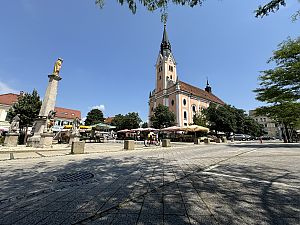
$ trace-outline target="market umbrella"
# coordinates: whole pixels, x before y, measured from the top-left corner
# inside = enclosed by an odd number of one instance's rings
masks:
[[[125,130],[120,130],[116,132],[118,133],[127,133],[132,132],[132,131],[128,129],[123,129]]]
[[[102,123],[98,123],[91,126],[92,127],[98,129],[108,129],[106,130],[110,129],[114,129],[117,127],[106,124]]]
[[[182,130],[182,128],[177,126],[171,126],[173,127],[169,127],[161,129],[161,131],[168,131],[173,132],[174,131],[178,131]]]
[[[209,132],[209,128],[197,125],[190,125],[188,126],[180,128],[185,131],[189,131],[194,132],[200,131],[208,133]]]

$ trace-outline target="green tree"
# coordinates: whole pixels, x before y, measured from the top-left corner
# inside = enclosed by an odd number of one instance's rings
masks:
[[[89,112],[88,113],[85,121],[85,125],[87,125],[87,126],[95,124],[104,122],[103,112],[101,110],[97,109],[93,109]]]
[[[151,11],[160,10],[162,15],[162,21],[166,23],[167,17],[167,11],[168,5],[172,4],[176,5],[192,7],[199,5],[200,6],[203,4],[204,0],[117,0],[118,3],[122,5],[127,4],[130,11],[134,14],[135,14],[137,10],[137,6],[138,2],[141,6],[143,6],[149,11]],[[266,4],[258,6],[257,10],[255,10],[256,17],[263,17],[269,15],[269,13],[277,11],[281,7],[286,6],[286,0],[269,0]],[[100,6],[101,9],[104,6],[105,0],[96,0],[96,4]],[[299,10],[292,16],[293,20],[294,20],[300,17],[300,10]]]
[[[153,127],[159,129],[166,127],[174,126],[175,124],[175,114],[169,110],[170,109],[166,106],[160,104],[154,109],[154,113],[151,117],[150,120]]]
[[[273,56],[268,60],[268,63],[275,63],[275,68],[262,71],[259,77],[260,83],[260,87],[253,91],[257,93],[257,100],[273,104],[274,103],[280,103],[299,100],[300,96],[300,37],[296,38],[298,39],[293,40],[289,38],[285,41],[280,44],[279,45],[277,50],[273,52]]]
[[[144,128],[148,128],[148,123],[146,122],[144,122],[141,127]]]
[[[139,128],[139,125],[142,121],[139,116],[138,113],[134,112],[132,112],[125,115],[120,114],[116,115],[112,121],[112,125],[115,126],[116,126],[116,130],[131,129]]]
[[[198,113],[196,113],[193,117],[193,123],[196,125],[202,126],[206,127],[207,125],[207,120],[204,114],[205,113],[200,112]]]
[[[28,127],[33,125],[33,123],[38,116],[42,103],[38,94],[36,90],[34,89],[31,94],[29,93],[23,93],[25,94],[19,96],[17,102],[10,108],[7,116],[10,121],[11,122],[14,116],[18,114],[20,114],[20,128],[25,134],[24,140],[25,139],[26,141],[27,137],[27,133]],[[23,141],[20,142],[23,143]]]
[[[292,141],[290,134],[299,120],[300,103],[298,102],[300,98],[300,38],[293,40],[289,38],[288,40],[283,42],[279,45],[277,50],[273,52],[273,56],[269,59],[268,63],[272,62],[275,66],[275,68],[260,72],[262,73],[259,77],[260,83],[260,87],[253,91],[257,93],[256,99],[260,101],[268,103],[269,105],[258,109],[256,113],[259,115],[265,115],[272,118],[282,126],[282,131],[285,143]]]
[[[116,130],[118,131],[119,130],[125,129],[123,123],[124,125],[124,115],[120,114],[117,114],[117,116],[116,114],[112,120],[111,125],[116,126]]]
[[[244,110],[235,108],[235,107],[228,105],[221,105],[211,104],[208,108],[203,110],[203,113],[208,122],[210,129],[216,132],[224,132],[228,137],[231,132],[236,133],[248,134],[254,136],[261,136],[262,132],[262,127],[254,120],[247,115],[246,115]]]
[[[236,123],[235,116],[232,112],[231,110],[228,110],[228,106],[222,106],[214,104],[210,104],[208,108],[203,110],[203,112],[207,119],[208,120],[210,129],[215,131],[216,132],[220,131],[226,133],[228,136],[230,132],[235,132],[236,128]]]

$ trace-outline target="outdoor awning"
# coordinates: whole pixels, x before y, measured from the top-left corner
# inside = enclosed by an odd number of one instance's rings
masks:
[[[91,126],[88,126],[80,125],[79,129],[91,129]],[[72,127],[72,125],[66,125],[62,128],[65,129],[71,129]]]
[[[177,126],[171,126],[173,127],[169,127],[161,129],[161,131],[167,131],[171,132],[178,131],[182,131],[182,128]]]
[[[102,123],[98,123],[91,126],[92,127],[96,129],[105,129],[103,130],[107,129],[105,130],[115,129],[116,127],[117,126],[113,126],[106,124]]]
[[[209,132],[209,128],[201,126],[195,125],[189,125],[191,126],[182,127],[181,129],[185,131],[196,132],[200,131],[205,132],[209,133],[207,132]]]

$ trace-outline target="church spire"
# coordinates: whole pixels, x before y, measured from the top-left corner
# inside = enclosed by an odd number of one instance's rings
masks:
[[[160,52],[163,56],[168,55],[171,51],[171,45],[169,41],[166,29],[166,24],[164,24],[164,29],[163,36],[160,48]]]
[[[207,79],[207,83],[205,89],[206,92],[211,93],[212,91],[212,89],[209,84],[208,77]]]

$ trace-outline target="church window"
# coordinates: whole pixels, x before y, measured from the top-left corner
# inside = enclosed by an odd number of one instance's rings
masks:
[[[169,71],[173,72],[173,66],[169,66]]]
[[[172,107],[174,104],[174,100],[172,100],[171,103]]]
[[[166,80],[169,80],[169,76],[165,77],[168,79]]]
[[[160,75],[159,79],[161,80],[162,77]]]
[[[188,112],[184,111],[184,119],[187,120],[187,113]]]
[[[183,105],[186,105],[187,101],[186,103],[186,99],[183,99]]]
[[[187,126],[187,123],[184,123],[184,126]]]
[[[192,107],[192,111],[195,112],[196,112],[196,106],[194,104]]]
[[[154,110],[152,106],[151,110],[153,113]]]
[[[172,75],[171,74],[170,79],[172,79]]]

